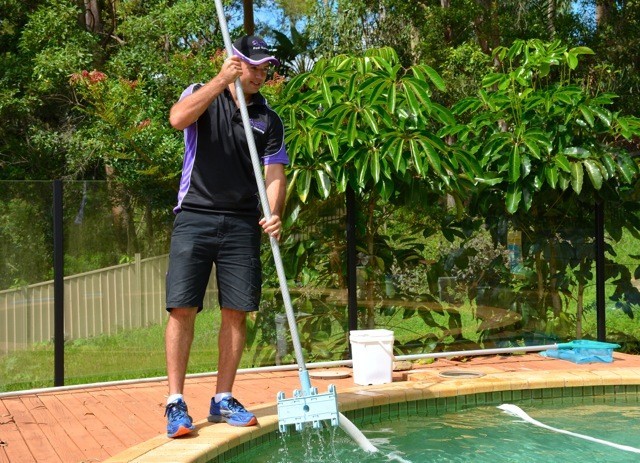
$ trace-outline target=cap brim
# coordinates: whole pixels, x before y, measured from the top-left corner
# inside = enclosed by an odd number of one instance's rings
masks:
[[[264,54],[260,54],[254,55],[251,59],[243,54],[233,45],[233,50],[235,55],[239,56],[242,60],[252,65],[260,65],[268,62],[278,67],[280,64],[279,60],[273,56],[268,55]]]

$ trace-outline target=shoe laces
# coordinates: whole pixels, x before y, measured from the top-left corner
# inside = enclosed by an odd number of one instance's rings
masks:
[[[175,402],[171,403],[166,406],[164,417],[168,416],[170,420],[174,420],[184,417],[182,416],[187,416],[187,407],[184,402],[180,401],[181,402]]]
[[[224,404],[220,404],[225,406],[224,407],[233,412],[246,412],[246,410],[244,406],[238,401],[235,398],[231,397],[229,398],[223,399]]]

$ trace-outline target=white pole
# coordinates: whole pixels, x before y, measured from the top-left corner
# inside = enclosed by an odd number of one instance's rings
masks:
[[[306,396],[312,391],[308,372],[305,363],[299,338],[287,283],[278,243],[275,237],[271,236],[270,242],[282,294],[296,358],[299,369],[299,376],[303,392]],[[236,97],[238,101],[251,157],[254,172],[265,219],[270,220],[271,214],[259,160],[244,96],[239,78],[235,81],[236,91]],[[339,412],[339,424],[358,444],[365,451],[372,452],[377,450],[358,429],[355,425],[347,426],[352,423]],[[233,56],[233,50],[228,30],[221,0],[215,0],[219,22],[228,56]]]

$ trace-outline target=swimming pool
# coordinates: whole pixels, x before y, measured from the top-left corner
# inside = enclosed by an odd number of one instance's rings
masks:
[[[443,462],[520,463],[585,461],[619,463],[639,461],[638,454],[537,427],[497,408],[504,399],[516,404],[534,419],[548,425],[635,448],[640,446],[640,397],[637,386],[598,386],[587,387],[510,391],[407,402],[403,404],[390,404],[356,412],[353,421],[380,451],[375,454],[365,454],[341,429],[311,430],[277,437],[268,442],[244,451],[236,457],[217,461],[264,463],[377,463],[393,461],[417,463]]]

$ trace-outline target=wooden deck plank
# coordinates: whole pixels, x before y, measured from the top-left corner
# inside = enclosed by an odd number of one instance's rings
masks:
[[[164,407],[166,400],[164,392],[166,386],[150,385],[146,387],[142,388],[138,386],[134,387],[129,387],[123,388],[132,398],[135,402],[135,406],[139,408],[139,412],[144,418],[149,426],[153,427],[153,432],[152,437],[157,435],[166,433],[166,424],[164,416]]]
[[[78,418],[67,408],[57,395],[47,394],[42,394],[39,399],[56,418],[59,424],[66,430],[70,440],[76,443],[84,455],[84,461],[102,461],[110,456],[104,449],[102,445],[96,440],[94,435],[88,431]]]
[[[15,398],[14,400],[5,400],[5,405],[13,417],[16,424],[24,440],[36,462],[58,463],[62,462],[48,440],[39,424],[23,401],[25,398]]]
[[[134,398],[119,388],[106,389],[101,392],[101,401],[105,407],[118,416],[126,423],[128,427],[135,430],[138,436],[145,439],[152,437],[156,434],[155,429],[149,422],[146,407],[139,394]]]
[[[136,429],[128,425],[120,413],[114,413],[107,407],[108,399],[108,395],[101,389],[88,390],[82,394],[83,402],[87,408],[89,408],[96,418],[100,420],[113,434],[117,436],[120,441],[127,446],[133,445],[132,442],[139,442],[142,438]]]
[[[128,448],[154,439],[165,440],[164,406],[168,390],[166,380],[150,382],[129,383],[69,390],[59,390],[0,397],[0,440],[7,441],[9,445],[0,447],[0,463],[98,463],[123,452]],[[442,359],[428,366],[418,366],[437,376],[438,371],[455,368],[477,368],[508,372],[519,371],[536,375],[537,371],[564,369],[595,371],[629,367],[640,368],[640,357],[616,353],[614,364],[592,364],[578,365],[559,360],[550,360],[536,354],[513,356],[497,356],[475,357],[464,362]],[[289,397],[300,387],[298,372],[294,371],[247,373],[238,375],[233,394],[250,409],[257,405],[276,401],[277,392],[282,391]],[[190,413],[196,421],[205,420],[208,413],[209,400],[215,388],[216,376],[187,378],[185,391]],[[352,378],[330,380],[312,379],[312,384],[321,393],[327,390],[328,384],[335,384],[338,394],[355,386]],[[56,440],[68,439],[61,447],[76,445],[83,455],[82,460],[77,460],[77,454],[61,456],[57,454],[50,442]],[[66,437],[59,432],[52,437],[56,425],[66,430]],[[403,374],[394,373],[395,381],[403,381]],[[77,425],[65,424],[74,420]],[[131,431],[131,427],[137,428],[137,433]]]
[[[26,396],[23,401],[38,424],[44,436],[49,442],[61,461],[80,461],[84,460],[84,454],[79,448],[74,440],[67,433],[67,428],[73,434],[77,422],[60,422],[55,414],[49,409],[45,405],[37,395]]]
[[[60,395],[60,399],[64,402],[70,412],[75,416],[88,432],[92,434],[96,440],[109,455],[113,456],[127,446],[117,435],[94,414],[94,411],[85,405],[85,399],[88,394],[85,390],[74,391],[70,391]]]
[[[0,445],[0,462],[5,463],[37,463],[25,441],[17,425],[13,416],[6,407],[4,403],[0,400],[0,441],[3,441]]]

